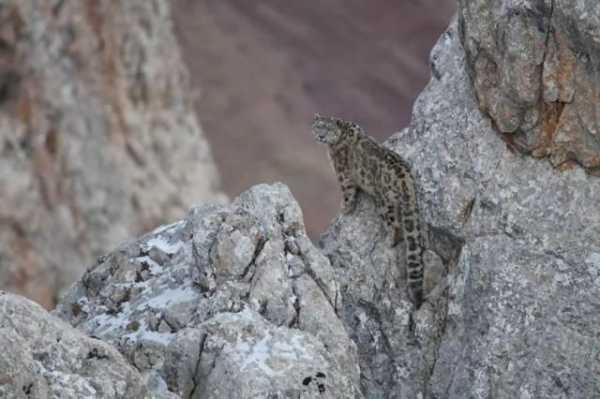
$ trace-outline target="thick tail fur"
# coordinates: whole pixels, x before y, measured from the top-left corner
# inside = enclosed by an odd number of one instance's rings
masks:
[[[420,229],[416,229],[412,231],[405,231],[404,236],[406,243],[406,251],[407,283],[409,295],[416,309],[420,307],[423,302],[423,293],[424,271],[423,258],[424,248],[421,246],[423,241],[420,236]]]

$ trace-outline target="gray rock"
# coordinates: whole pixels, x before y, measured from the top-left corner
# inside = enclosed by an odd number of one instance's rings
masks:
[[[392,249],[386,245],[386,232],[369,197],[363,196],[355,213],[337,218],[321,241],[323,253],[312,246],[305,233],[300,210],[284,185],[256,186],[239,197],[232,205],[195,207],[183,221],[158,229],[100,259],[67,294],[55,313],[89,334],[113,344],[138,369],[155,392],[186,397],[232,397],[507,398],[600,398],[600,212],[597,205],[600,181],[577,166],[560,172],[550,162],[522,155],[518,150],[542,143],[550,149],[533,155],[548,156],[554,164],[565,164],[558,154],[564,151],[592,172],[594,167],[576,147],[558,145],[561,132],[540,143],[539,128],[566,129],[594,149],[593,112],[588,109],[597,80],[585,59],[572,58],[567,51],[591,55],[596,42],[593,22],[599,8],[584,0],[568,11],[565,2],[523,2],[462,2],[459,18],[441,38],[431,54],[433,79],[415,103],[412,125],[386,142],[413,164],[424,221],[428,228],[426,303],[415,313],[406,294],[403,247]],[[562,71],[562,62],[574,67],[575,84]],[[569,20],[584,21],[580,26],[563,25]],[[570,118],[575,115],[579,125],[568,125]],[[561,50],[565,35],[572,43]],[[537,45],[548,46],[542,54]]]
[[[334,265],[341,289],[344,319],[359,350],[362,388],[367,397],[430,398],[600,398],[600,212],[598,208],[600,181],[579,168],[560,172],[548,162],[517,154],[502,140],[490,119],[480,111],[478,82],[470,79],[468,64],[455,21],[442,36],[431,54],[434,77],[415,103],[412,125],[386,142],[411,162],[417,179],[423,217],[430,230],[428,301],[413,317],[413,329],[406,295],[403,256],[384,247],[385,228],[378,220],[370,199],[364,196],[355,214],[338,218],[322,239],[322,247]],[[461,2],[462,8],[488,19],[486,12],[500,12],[500,6],[475,9],[475,2]],[[518,102],[528,101],[528,75],[522,75],[523,82],[507,79],[524,91]],[[590,3],[580,1],[582,13]],[[507,97],[517,102],[516,94]]]
[[[181,392],[182,397],[219,399],[224,398],[346,398],[361,397],[349,375],[340,374],[341,366],[322,341],[312,334],[282,326],[278,327],[264,319],[256,312],[247,307],[238,313],[227,312],[221,313],[194,328],[186,328],[178,333],[169,347],[164,369],[167,379],[176,391]]]
[[[133,0],[104,2],[7,0],[0,7],[0,147],[0,187],[2,202],[0,213],[0,288],[25,295],[51,309],[61,288],[67,287],[84,272],[81,266],[128,238],[167,221],[180,219],[191,206],[201,201],[218,201],[224,197],[218,190],[218,179],[208,146],[194,114],[187,72],[182,63],[177,44],[172,32],[169,4],[162,0]]]
[[[100,340],[89,337],[57,318],[50,315],[40,306],[20,296],[0,292],[0,382],[0,398],[122,398],[138,398],[149,397],[141,376],[112,346]]]
[[[83,331],[115,345],[135,367],[144,372],[152,372],[166,383],[170,391],[183,397],[206,398],[292,397],[360,398],[357,350],[337,313],[342,308],[339,290],[331,264],[308,238],[304,229],[301,210],[285,185],[258,185],[244,193],[229,206],[210,205],[193,209],[184,220],[158,229],[110,253],[89,269],[60,302],[55,313]]]
[[[459,0],[459,31],[466,55],[466,66],[471,76],[480,108],[493,120],[496,126],[516,148],[538,157],[549,157],[554,165],[568,167],[575,161],[597,175],[600,168],[600,129],[598,125],[598,91],[600,87],[598,68],[600,61],[600,11],[596,0],[585,0],[574,2],[570,0]]]

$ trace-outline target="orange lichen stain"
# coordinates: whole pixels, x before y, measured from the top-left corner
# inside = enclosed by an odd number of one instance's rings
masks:
[[[569,96],[565,93],[572,91],[572,87],[574,83],[574,78],[576,63],[576,59],[574,55],[565,43],[565,38],[557,32],[554,33],[559,47],[558,56],[558,67],[556,73],[556,79],[559,91],[559,100],[570,101],[565,97]]]
[[[584,161],[584,165],[587,170],[592,174],[596,176],[600,173],[600,154],[596,155],[594,155],[586,157]]]
[[[543,130],[544,136],[548,144],[552,142],[558,126],[563,111],[565,106],[565,103],[559,101],[551,103],[543,103]]]
[[[559,165],[557,168],[558,170],[562,172],[575,169],[575,168],[579,167],[579,163],[574,160],[567,160]]]
[[[552,151],[555,135],[556,137],[561,116],[565,107],[565,103],[558,101],[549,103],[545,102],[542,105],[542,126],[539,132],[532,155],[537,158],[541,158],[549,155]]]
[[[109,129],[110,138],[114,142],[122,145],[126,141],[126,137],[129,130],[124,113],[122,104],[125,91],[125,87],[118,63],[119,52],[118,51],[120,40],[118,37],[119,28],[114,25],[118,25],[114,18],[105,15],[102,13],[110,13],[115,8],[119,8],[114,5],[106,7],[102,10],[99,9],[100,2],[93,0],[88,0],[86,4],[87,6],[87,18],[94,33],[98,38],[102,69],[103,85],[102,90],[106,93],[105,98],[109,99],[112,112],[110,116],[111,127]]]

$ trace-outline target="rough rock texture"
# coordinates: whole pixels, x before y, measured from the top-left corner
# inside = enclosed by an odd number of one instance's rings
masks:
[[[216,191],[217,177],[207,144],[196,121],[188,92],[188,81],[171,28],[169,6],[166,1],[53,1],[11,0],[0,3],[0,240],[0,287],[26,295],[48,307],[53,304],[57,291],[74,280],[82,271],[79,267],[128,237],[164,222],[182,217],[192,204],[205,200],[219,200],[220,194]]]
[[[497,128],[513,146],[536,157],[548,157],[555,166],[575,161],[594,174],[600,174],[600,75],[600,8],[596,0],[459,0],[459,30],[466,54],[467,66],[473,80],[475,92],[481,109],[490,116]]]
[[[202,398],[253,397],[408,398],[600,398],[600,290],[600,180],[578,166],[560,171],[547,162],[514,151],[533,142],[527,129],[510,131],[495,118],[511,118],[510,106],[495,113],[489,104],[535,104],[535,68],[529,69],[511,53],[503,73],[512,88],[481,84],[481,76],[472,65],[475,17],[469,22],[465,15],[479,13],[482,21],[489,20],[485,13],[507,13],[514,19],[497,39],[524,49],[536,34],[523,28],[522,22],[546,7],[530,8],[526,0],[509,7],[474,9],[476,2],[461,3],[461,16],[441,38],[431,54],[433,79],[415,103],[411,125],[386,143],[412,163],[429,240],[426,276],[427,302],[415,313],[406,294],[402,245],[392,250],[385,243],[386,230],[368,197],[363,196],[355,213],[338,218],[321,240],[324,254],[312,246],[305,233],[300,210],[284,185],[255,186],[229,206],[206,206],[193,209],[183,221],[159,229],[110,253],[88,270],[61,303],[55,313],[87,333],[111,343],[143,374],[146,383],[164,396]],[[588,1],[578,1],[573,8],[573,18],[583,21],[598,14]],[[566,15],[568,11],[557,2],[551,4],[549,21]],[[567,106],[578,107],[575,94],[556,118],[558,127],[566,123]],[[580,41],[595,28],[580,24],[567,30],[582,29]],[[570,51],[583,54],[588,50],[576,41]],[[593,148],[593,136],[585,136],[586,148]],[[538,27],[541,33],[547,20],[541,17]],[[594,167],[572,155],[592,172]],[[578,115],[582,127],[588,118]],[[520,12],[521,8],[529,10],[525,19]],[[535,57],[535,47],[526,53]],[[593,91],[594,79],[586,87]]]
[[[0,292],[0,372],[0,398],[64,398],[68,399],[89,398],[143,398],[147,393],[142,376],[110,345],[97,339],[91,338],[55,317],[50,315],[40,306],[20,296]]]
[[[480,111],[477,99],[478,82],[471,81],[456,22],[439,40],[431,55],[434,78],[415,103],[412,125],[386,142],[412,163],[420,193],[423,216],[430,229],[430,247],[439,255],[429,254],[428,281],[429,300],[411,319],[405,293],[402,256],[381,246],[384,231],[367,196],[355,214],[338,219],[321,241],[338,274],[344,319],[359,350],[362,388],[368,397],[429,398],[600,398],[600,212],[598,206],[600,180],[578,167],[562,172],[548,162],[516,153],[499,136],[493,122]],[[590,3],[578,2],[581,12]]]
[[[113,344],[139,369],[147,373],[151,372],[174,393],[187,398],[309,398],[360,398],[357,350],[336,313],[341,305],[338,287],[330,263],[306,236],[300,209],[285,185],[256,185],[228,206],[206,206],[193,209],[184,220],[158,229],[100,259],[64,297],[55,312],[83,331]]]

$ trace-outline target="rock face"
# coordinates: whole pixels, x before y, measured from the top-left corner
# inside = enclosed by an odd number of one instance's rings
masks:
[[[186,398],[268,398],[277,397],[360,398],[357,350],[336,313],[341,310],[341,299],[333,270],[329,262],[310,241],[305,232],[300,209],[285,186],[277,184],[271,186],[259,185],[244,193],[231,206],[206,206],[193,209],[184,220],[158,229],[100,259],[64,297],[57,308],[56,314],[90,335],[98,337],[116,346],[137,369],[156,375],[158,385],[165,384],[171,392]]]
[[[218,180],[208,148],[194,115],[188,90],[188,81],[171,28],[169,8],[167,2],[139,0],[110,2],[9,0],[0,5],[0,190],[2,201],[0,213],[0,287],[26,295],[47,307],[51,307],[58,291],[82,273],[81,266],[126,238],[164,222],[181,218],[193,203],[206,200],[218,201],[221,197],[216,188]]]
[[[460,0],[459,5],[459,31],[466,55],[466,65],[471,76],[480,108],[491,118],[497,128],[515,147],[536,157],[548,157],[556,167],[574,161],[596,175],[600,174],[599,80],[600,50],[600,10],[596,0],[584,0],[574,3],[570,0],[475,0]]]
[[[143,398],[147,393],[143,378],[112,346],[100,340],[89,337],[60,320],[50,315],[38,305],[20,296],[0,292],[0,345],[3,349],[0,353],[0,398],[64,398],[68,399],[87,398]]]
[[[524,156],[503,141],[496,124],[480,111],[482,96],[477,74],[469,76],[470,51],[462,46],[457,23],[453,23],[434,48],[431,57],[434,78],[415,103],[412,125],[386,142],[412,163],[419,187],[423,217],[430,228],[430,249],[427,282],[428,301],[411,319],[406,295],[403,256],[382,246],[385,231],[368,197],[364,197],[356,213],[338,219],[322,238],[323,248],[335,267],[342,298],[343,317],[359,350],[362,390],[368,397],[429,398],[600,398],[600,211],[598,207],[600,180],[578,167],[561,172],[546,161]],[[515,43],[528,43],[529,35],[522,34],[518,22],[507,28]],[[460,23],[464,24],[465,12],[486,16],[485,6],[475,11],[474,2],[463,2]],[[528,85],[507,78],[521,96]],[[461,38],[467,42],[474,40],[466,27]],[[582,16],[589,3],[580,2]],[[560,5],[555,5],[554,19],[559,16]],[[521,80],[527,76],[510,69]],[[516,93],[506,97],[518,102]]]
[[[497,40],[525,48],[538,33],[524,28],[520,9],[528,10],[526,21],[548,9],[522,1],[490,8],[478,2],[461,3],[460,15],[431,52],[433,79],[415,103],[411,125],[386,143],[413,164],[424,221],[428,228],[426,283],[427,301],[415,312],[407,298],[403,246],[392,249],[386,245],[386,230],[368,196],[363,196],[355,213],[338,218],[321,239],[322,252],[313,246],[306,236],[299,207],[283,184],[255,186],[229,205],[195,207],[181,222],[159,228],[99,259],[61,301],[55,313],[84,332],[112,344],[143,376],[144,384],[160,397],[223,398],[317,398],[600,398],[600,262],[600,179],[586,172],[594,169],[576,157],[585,166],[557,170],[550,162],[523,155],[517,150],[533,143],[520,122],[513,132],[495,119],[511,116],[511,108],[494,108],[484,96],[521,105],[535,104],[534,69],[525,68],[513,55],[506,58],[507,86],[494,86],[493,67],[486,87],[472,62],[477,36],[490,34],[473,28],[478,13],[483,24],[494,15],[510,15],[513,20]],[[538,19],[540,33],[549,21],[559,28],[568,10],[554,1],[549,18]],[[598,13],[583,0],[570,12],[573,19],[584,21]],[[5,316],[0,327],[9,330],[7,345],[16,345],[29,334],[18,333]],[[2,371],[21,361],[31,371],[37,356],[14,358],[6,352]],[[567,107],[578,104],[573,97],[557,118],[561,127]],[[595,31],[581,24],[580,41]],[[87,352],[94,358],[108,350]],[[9,371],[8,379],[22,378]]]

